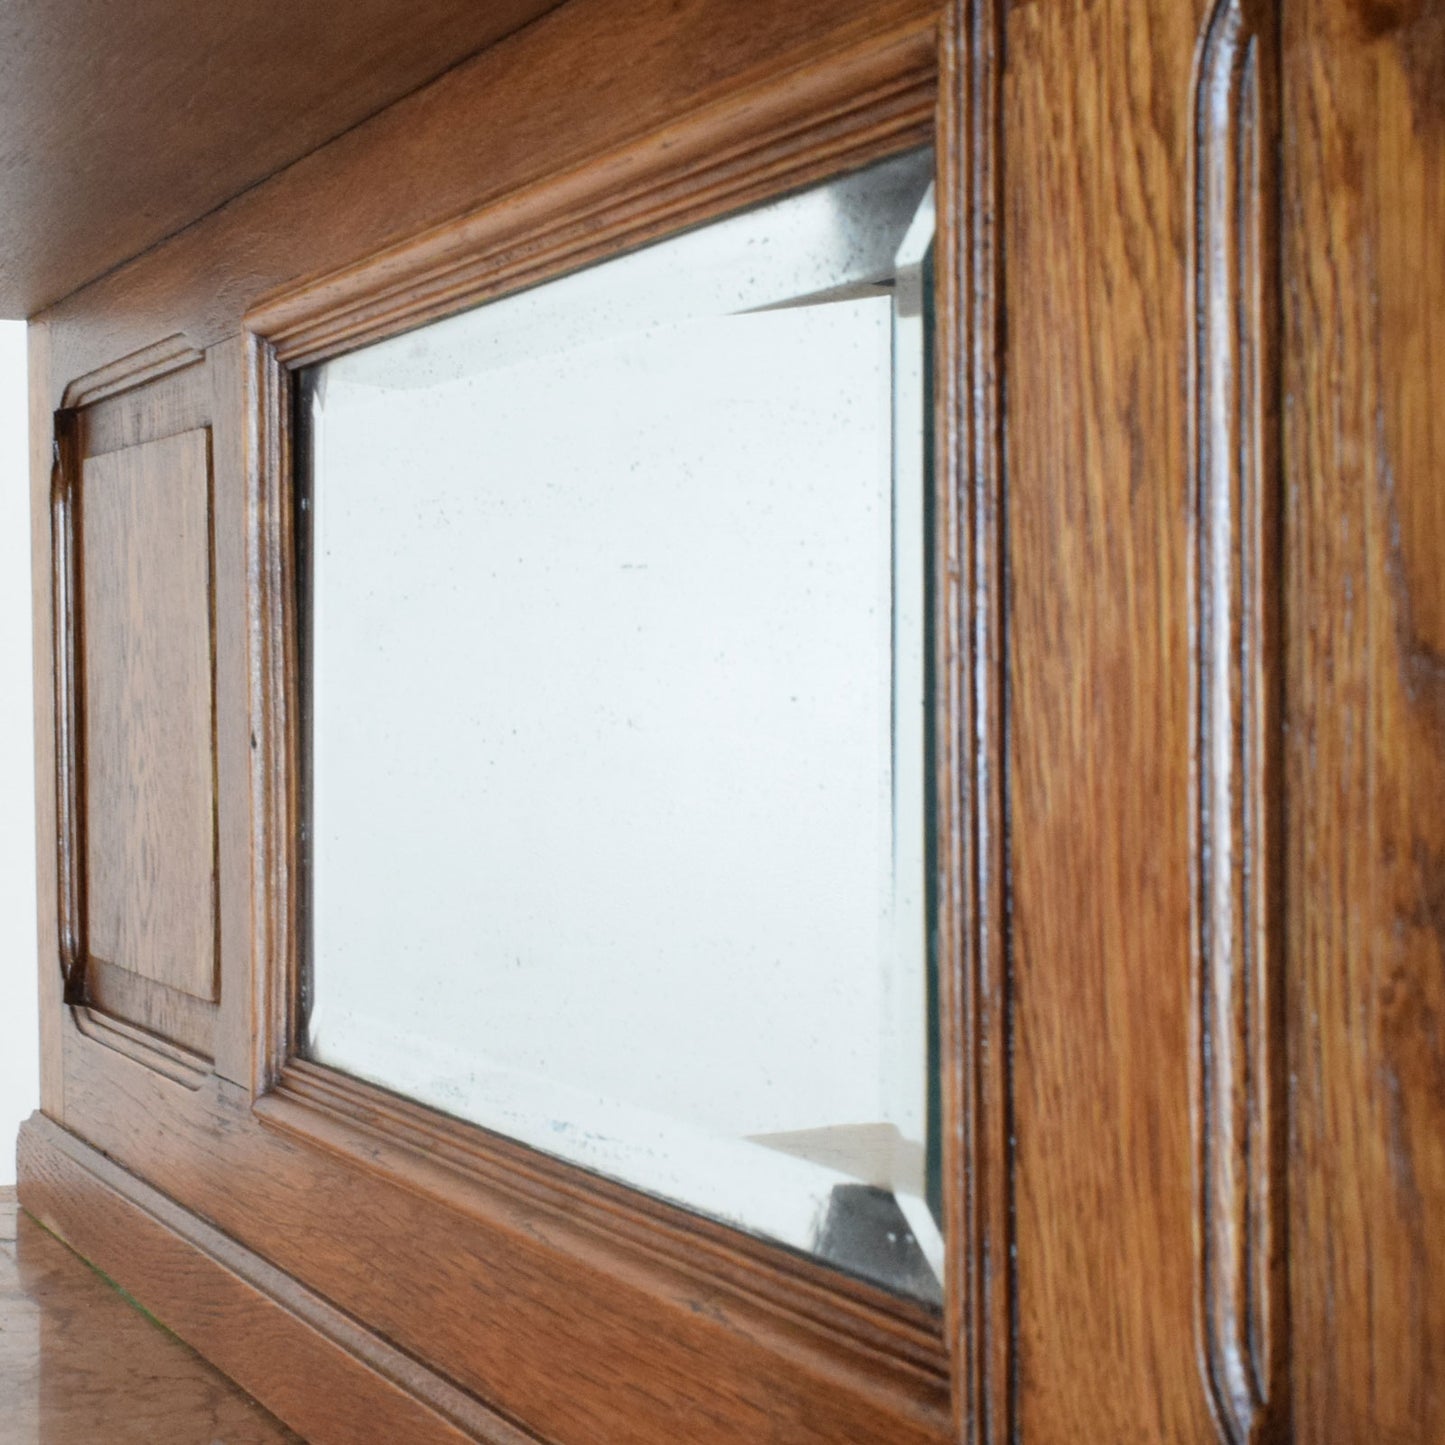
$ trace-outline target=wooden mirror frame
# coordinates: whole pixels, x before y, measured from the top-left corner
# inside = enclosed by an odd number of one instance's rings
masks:
[[[525,183],[341,266],[315,266],[328,247],[295,246],[291,272],[313,278],[274,285],[218,336],[178,261],[158,265],[179,337],[104,363],[69,385],[55,434],[74,437],[107,405],[119,436],[166,435],[177,385],[214,424],[216,681],[220,856],[221,998],[212,1059],[189,1059],[184,1098],[157,1060],[172,1046],[96,1024],[71,971],[71,1000],[46,999],[48,1115],[27,1127],[28,1208],[48,1208],[67,1237],[103,1267],[121,1250],[127,1287],[273,1409],[317,1441],[373,1438],[381,1425],[404,1440],[691,1440],[888,1441],[893,1445],[1007,1438],[1012,1394],[1008,1002],[1002,968],[1001,481],[997,387],[996,20],[993,6],[896,2],[816,24],[818,38],[627,138],[578,157],[575,134],[543,136],[527,158]],[[298,368],[764,199],[927,142],[936,148],[939,200],[935,445],[938,909],[947,1279],[941,1313],[298,1057],[298,613],[291,536],[292,375]],[[534,29],[535,83],[563,96],[594,5],[574,3]],[[242,255],[260,223],[241,214],[219,224],[232,303],[255,286]],[[709,1],[704,18],[718,30],[768,10],[760,0],[729,8]],[[53,825],[63,879],[78,857],[62,799]],[[607,37],[592,65],[627,64],[625,33]],[[114,350],[114,326],[86,330],[77,352]],[[56,698],[58,758],[70,747],[65,689]],[[640,65],[637,86],[662,73],[665,56]],[[52,599],[60,637],[74,599]],[[243,931],[249,987],[236,988]],[[391,160],[385,140],[372,145],[371,165]]]

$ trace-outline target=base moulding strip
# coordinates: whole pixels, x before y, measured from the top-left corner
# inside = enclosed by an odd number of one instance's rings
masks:
[[[39,1112],[21,1127],[18,1151],[19,1201],[26,1211],[140,1303],[151,1314],[313,1445],[406,1441],[411,1445],[535,1445],[539,1437],[518,1428],[439,1375],[402,1352],[275,1266],[127,1171]]]

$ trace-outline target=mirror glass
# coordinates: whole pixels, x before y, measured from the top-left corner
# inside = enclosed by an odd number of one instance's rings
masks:
[[[941,1298],[935,1016],[931,955],[929,518],[931,413],[932,153],[913,152],[312,367],[297,378],[297,521],[305,727],[305,1054],[318,1061],[922,1300]]]

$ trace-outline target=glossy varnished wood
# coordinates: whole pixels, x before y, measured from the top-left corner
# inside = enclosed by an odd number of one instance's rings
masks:
[[[760,199],[934,137],[938,36],[930,16],[858,42],[825,65],[815,65],[785,85],[766,85],[719,101],[574,170],[548,176],[494,204],[307,284],[270,297],[247,313],[247,328],[264,338],[278,360],[292,369],[527,286]]]
[[[56,1118],[64,1117],[63,1035],[67,978],[77,964],[77,902],[72,873],[61,860],[61,838],[74,828],[74,786],[57,721],[67,716],[72,673],[66,666],[65,606],[56,607],[58,585],[72,553],[54,517],[55,489],[60,480],[53,408],[48,389],[35,385],[36,374],[48,372],[48,339],[37,328],[28,329],[27,360],[31,381],[28,420],[31,498],[33,651],[35,668],[33,741],[36,771],[35,808],[37,922],[37,1000],[40,1042],[40,1105]]]
[[[13,1190],[0,1190],[0,1436],[10,1445],[92,1445],[100,1440],[118,1445],[297,1445],[298,1437],[257,1406],[219,1372],[145,1316],[52,1235],[15,1209]]]
[[[484,46],[528,23],[557,0],[361,0],[343,7],[298,5],[270,0],[238,7],[176,6],[172,0],[146,0],[120,7],[88,5],[79,0],[45,0],[41,4],[7,3],[0,12],[0,133],[6,138],[0,172],[0,314],[27,316],[125,260],[435,77]]]
[[[741,1270],[719,1272],[714,1265],[721,1231],[702,1229],[690,1258],[675,1259],[643,1230],[619,1240],[605,1200],[590,1202],[585,1182],[543,1159],[519,1159],[515,1180],[480,1177],[464,1146],[460,1161],[442,1138],[423,1153],[392,1144],[395,1130],[364,1129],[341,1115],[323,1135],[311,1105],[303,1136],[254,1126],[248,1102],[227,1085],[189,1091],[124,1055],[76,1037],[67,1047],[67,1077],[92,1095],[84,1126],[140,1178],[156,1180],[231,1238],[487,1403],[552,1439],[647,1441],[681,1431],[690,1439],[745,1439],[766,1420],[789,1442],[933,1441],[942,1438],[948,1398],[938,1372],[906,1326],[862,1330],[849,1314],[869,1316],[867,1291],[848,1291],[831,1310],[816,1267],[772,1305]],[[44,1156],[25,1141],[21,1156],[21,1197],[34,1204],[44,1186]],[[124,1228],[100,1263],[127,1284]],[[261,1381],[246,1377],[249,1388],[286,1419],[297,1418]]]
[[[1198,1027],[1191,954],[1191,718],[1186,346],[1187,253],[1195,59],[1207,19],[1203,5],[1168,0],[1110,0],[1090,6],[1035,4],[1009,7],[1004,102],[1007,297],[1009,790],[1018,1282],[1019,1434],[1027,1441],[1210,1441],[1216,1429],[1198,1347],[1192,1050]]]
[[[1287,1106],[1282,869],[1284,857],[1282,593],[1278,206],[1279,64],[1276,8],[1219,0],[1208,21],[1197,68],[1192,165],[1190,369],[1194,591],[1193,646],[1197,1006],[1198,1198],[1201,1344],[1220,1427],[1232,1442],[1286,1439],[1288,1420],[1288,1321],[1286,1196]]]
[[[46,614],[53,619],[54,695],[42,707],[54,730],[36,746],[55,760],[52,786],[41,799],[39,848],[56,863],[38,871],[43,957],[52,928],[68,999],[82,1006],[70,1020],[86,1035],[133,1055],[151,1040],[150,1061],[169,1075],[193,1083],[206,1067],[245,1084],[255,1079],[249,971],[253,896],[250,855],[249,640],[245,624],[248,537],[246,374],[242,347],[220,348],[210,357],[173,336],[67,382],[56,414],[49,517],[36,519],[53,556]],[[140,470],[130,496],[146,525],[108,536],[106,506],[89,511],[95,564],[86,574],[85,475],[91,466]],[[130,921],[128,950],[92,946],[90,913],[94,907]],[[190,568],[188,595],[170,596],[168,586],[184,556]],[[188,469],[175,452],[189,438],[203,447]],[[51,967],[42,963],[42,998],[52,985]],[[183,497],[188,515],[165,503],[173,492]]]
[[[1445,28],[1439,7],[1305,0],[1285,7],[1285,388],[1288,495],[1290,1052],[1295,1092],[1292,1263],[1297,1438],[1312,1445],[1357,1440],[1424,1442],[1445,1437],[1445,796],[1445,411],[1445,250]]]
[[[945,1122],[946,1230],[949,1246],[945,1323],[952,1365],[953,1435],[964,1443],[1015,1439],[1017,1369],[1012,1066],[1012,995],[1008,955],[1005,636],[1006,618],[1003,251],[1000,232],[1004,163],[1001,117],[1004,7],[992,0],[955,0],[945,14],[938,116],[940,214],[954,219],[940,230],[937,303],[947,331],[936,376],[935,410],[939,471],[934,548],[938,666],[935,702],[941,1024],[940,1070]]]

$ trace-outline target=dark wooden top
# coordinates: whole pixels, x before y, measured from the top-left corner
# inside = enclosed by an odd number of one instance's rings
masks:
[[[132,0],[124,5],[99,5],[82,0],[0,1],[0,315],[27,316],[147,248],[555,5],[558,0],[351,0],[347,5],[307,5],[288,0],[253,0],[243,5],[196,5],[174,0]]]

